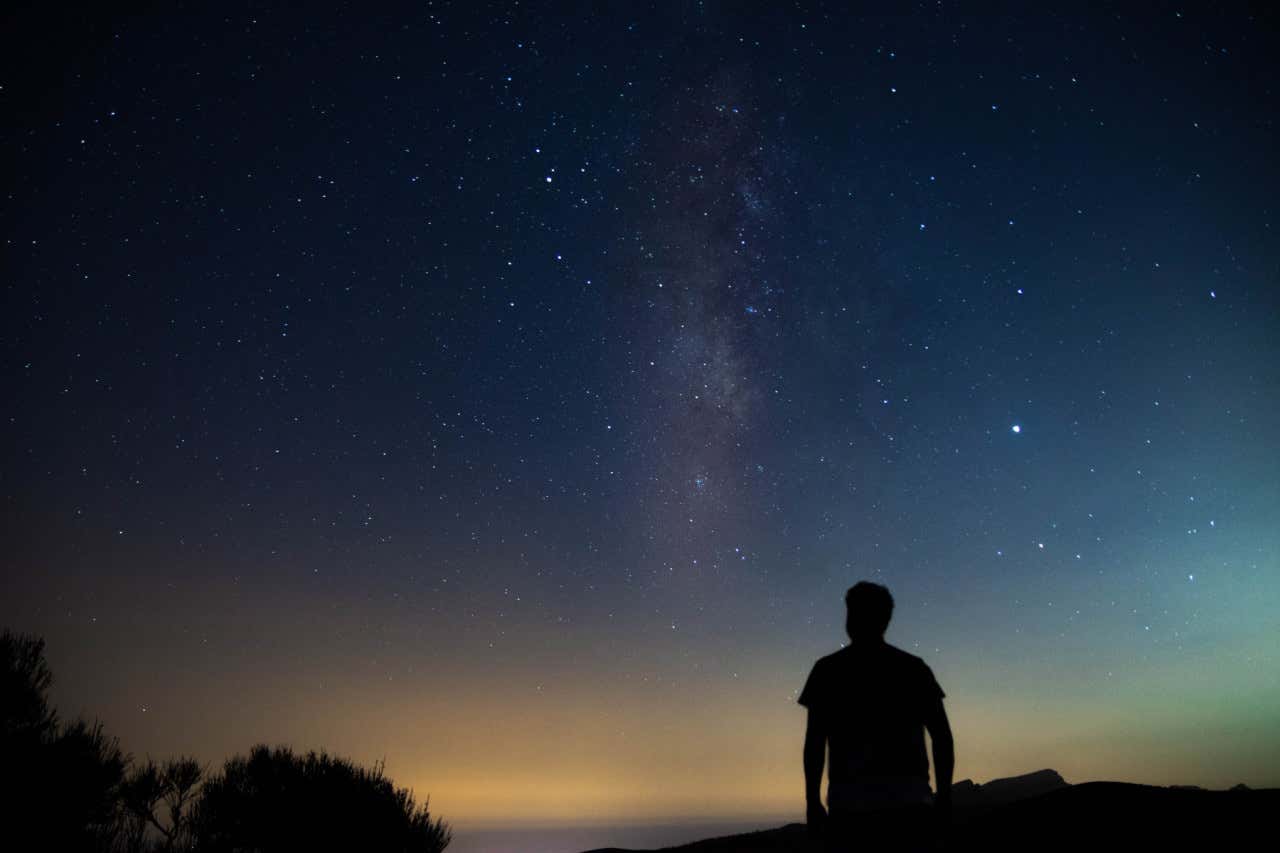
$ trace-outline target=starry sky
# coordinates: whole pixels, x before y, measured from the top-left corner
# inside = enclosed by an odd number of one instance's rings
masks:
[[[843,590],[863,577],[888,584],[899,603],[888,640],[927,659],[948,694],[961,777],[984,779],[1052,766],[1073,781],[1280,785],[1280,247],[1277,234],[1277,17],[1263,5],[1077,5],[734,3],[435,3],[380,7],[348,3],[305,14],[272,4],[5,12],[3,268],[0,624],[46,637],[62,714],[98,716],[134,755],[224,757],[261,741],[325,748],[386,769],[455,824],[801,814],[803,711],[794,702],[814,659],[843,642]]]

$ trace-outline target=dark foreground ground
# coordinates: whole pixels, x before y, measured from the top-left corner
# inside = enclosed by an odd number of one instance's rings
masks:
[[[997,853],[1001,851],[1072,851],[1092,853],[1103,851],[1241,851],[1275,849],[1280,831],[1280,789],[1215,791],[1164,788],[1112,782],[1090,782],[1071,786],[1008,803],[982,803],[957,806],[946,850]],[[772,830],[705,840],[663,850],[678,853],[817,853],[823,848],[810,838],[804,825],[792,824]],[[611,848],[590,853],[647,853]]]

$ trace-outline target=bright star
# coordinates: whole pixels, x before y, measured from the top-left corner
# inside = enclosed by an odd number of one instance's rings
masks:
[[[1019,424],[1015,424],[1011,426],[1011,431],[1016,434],[1020,434],[1022,428]]]

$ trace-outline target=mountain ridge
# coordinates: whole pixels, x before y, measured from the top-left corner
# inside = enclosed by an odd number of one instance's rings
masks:
[[[1210,790],[1188,786],[1161,787],[1120,782],[1098,781],[1070,784],[1054,770],[1047,769],[979,784],[965,779],[954,786],[954,812],[946,850],[997,853],[1028,850],[1050,851],[1159,849],[1163,852],[1255,847],[1258,840],[1273,836],[1274,815],[1280,812],[1280,789],[1251,789],[1240,784],[1228,790]],[[661,853],[820,853],[822,845],[803,824],[795,823],[772,829],[708,839],[660,849]],[[593,849],[585,853],[656,853],[660,851],[610,847]]]

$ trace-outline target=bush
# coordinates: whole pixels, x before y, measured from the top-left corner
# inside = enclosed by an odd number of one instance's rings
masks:
[[[377,764],[371,771],[321,752],[298,756],[286,748],[255,747],[248,756],[229,759],[221,774],[208,779],[196,760],[184,757],[157,764],[150,760],[126,773],[131,762],[98,723],[60,724],[47,699],[52,680],[41,639],[5,631],[0,636],[0,834],[3,849],[99,851],[106,853],[189,850],[199,853],[269,853],[300,850],[353,850],[383,853],[440,853],[451,841],[451,831],[442,820],[431,820],[426,802],[418,806],[409,790],[396,788]]]
[[[8,844],[26,839],[42,850],[104,850],[112,847],[119,827],[118,795],[127,762],[115,739],[107,737],[100,724],[81,722],[61,726],[47,699],[53,677],[44,658],[44,643],[41,639],[5,631],[0,637],[0,826],[4,826]]]
[[[55,734],[57,724],[55,712],[49,707],[47,693],[52,684],[52,674],[44,657],[44,640],[25,635],[16,635],[6,629],[0,636],[0,744],[9,745],[22,741],[36,742],[50,738]]]
[[[132,771],[121,787],[122,824],[121,849],[126,853],[138,853],[145,850],[171,851],[175,849],[190,849],[196,843],[191,831],[190,819],[204,775],[203,769],[195,759],[184,757],[157,765],[152,759]],[[165,806],[164,815],[160,814],[161,805]]]
[[[258,851],[262,853],[306,849],[336,849],[432,853],[444,850],[451,839],[451,830],[440,820],[431,820],[426,802],[420,808],[409,791],[395,787],[379,765],[368,771],[345,760],[313,751],[301,757],[288,749],[257,746],[248,757],[230,758],[221,774],[207,781],[193,816],[192,829],[200,851]]]

